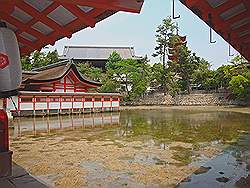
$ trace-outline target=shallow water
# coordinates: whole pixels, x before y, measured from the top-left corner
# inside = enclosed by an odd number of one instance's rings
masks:
[[[64,157],[60,164],[66,160],[69,162],[65,165],[79,163],[75,168],[83,169],[87,172],[84,176],[84,187],[168,187],[178,183],[186,177],[185,181],[179,184],[180,187],[227,187],[249,187],[247,180],[249,181],[250,153],[250,115],[232,112],[202,111],[196,109],[190,110],[169,110],[165,109],[163,110],[133,110],[123,111],[119,113],[112,113],[66,116],[62,116],[38,118],[26,118],[16,119],[10,124],[14,127],[10,130],[12,138],[12,146],[15,152],[14,157],[17,161],[23,162],[23,165],[32,172],[35,172],[41,176],[52,174],[48,172],[39,173],[33,169],[31,162],[25,159],[32,148],[36,146],[44,140],[52,146],[59,147],[62,141],[69,143],[73,149],[73,144],[79,143],[79,145],[87,143],[86,148],[90,156],[85,155],[80,159],[75,160],[67,158],[67,154],[60,154]],[[180,175],[178,170],[184,168],[200,167],[204,167],[196,172],[191,171]],[[54,148],[50,149],[46,145],[46,149],[39,152],[48,155],[53,155]],[[121,151],[121,154],[113,153],[114,158],[103,159],[100,155],[113,157],[109,152]],[[102,150],[100,154],[97,152],[92,154],[90,150],[95,148]],[[157,177],[157,169],[162,171],[162,178]],[[166,172],[173,166],[177,166],[173,172]],[[59,187],[67,187],[67,184],[53,184]],[[124,166],[118,167],[114,165],[116,161]],[[146,167],[151,167],[156,170],[150,172]],[[26,150],[21,148],[25,143],[27,147]],[[39,164],[39,159],[38,157],[33,160]],[[64,149],[70,149],[64,143]],[[113,164],[109,164],[111,160],[115,160]],[[131,170],[124,170],[129,168],[132,164]],[[49,139],[54,142],[49,143]],[[89,143],[91,148],[87,148]],[[178,171],[178,176],[174,171]],[[190,172],[194,174],[188,176]],[[168,181],[164,180],[169,177]],[[56,178],[52,181],[56,182]]]

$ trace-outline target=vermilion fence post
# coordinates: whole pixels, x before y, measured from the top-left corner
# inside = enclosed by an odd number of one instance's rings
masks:
[[[0,178],[3,177],[10,176],[12,172],[12,153],[13,152],[9,151],[9,142],[8,123],[8,116],[5,110],[4,109],[0,109]]]

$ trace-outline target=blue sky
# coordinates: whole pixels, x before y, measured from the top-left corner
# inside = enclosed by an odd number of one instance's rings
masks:
[[[97,24],[95,28],[88,28],[79,32],[74,34],[71,39],[64,38],[59,41],[52,47],[50,49],[56,48],[61,55],[64,45],[95,45],[106,46],[104,45],[113,46],[134,46],[137,55],[142,56],[148,55],[152,63],[159,62],[159,58],[153,58],[152,55],[154,51],[155,44],[155,31],[158,25],[161,24],[162,20],[168,16],[172,15],[172,0],[145,0],[145,2],[141,14],[122,13],[118,13],[108,18]],[[177,20],[179,24],[181,35],[187,35],[188,46],[193,52],[209,61],[213,66],[215,68],[223,64],[227,64],[231,57],[228,56],[228,44],[220,36],[213,32],[213,36],[217,43],[213,44],[209,44],[209,27],[188,9],[177,0],[176,1],[176,15],[180,14],[181,18]],[[232,53],[237,53],[236,51],[232,50]]]

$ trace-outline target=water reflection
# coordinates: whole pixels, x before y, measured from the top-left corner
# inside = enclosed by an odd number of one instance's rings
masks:
[[[182,182],[178,187],[181,188],[198,188],[202,187],[207,188],[213,187],[214,188],[226,187],[235,188],[246,188],[250,187],[250,134],[243,134],[237,142],[226,147],[223,153],[222,153],[211,160],[204,164],[206,167],[203,166],[199,169],[192,175]]]
[[[150,137],[152,139],[164,148],[164,144],[174,141],[180,141],[192,143],[205,142],[214,142],[214,143],[231,141],[238,138],[241,132],[250,132],[250,116],[245,114],[236,113],[230,112],[204,112],[172,110],[165,111],[163,110],[145,110],[143,111],[127,111],[122,113],[121,118],[121,128],[119,134],[115,134],[118,137],[124,136],[128,138],[139,139],[143,139],[143,135],[147,139]]]
[[[10,124],[13,128],[14,129],[10,130],[10,134],[13,138],[20,137],[25,134],[30,134],[36,135],[39,133],[51,133],[51,131],[55,132],[59,130],[73,130],[81,128],[84,129],[90,129],[107,127],[111,127],[119,124],[120,117],[120,113],[116,112],[117,113],[104,113],[88,114],[72,115],[60,116],[62,115],[54,116],[37,117],[29,118],[15,118]]]
[[[73,150],[77,150],[81,147],[89,151],[89,157],[85,152],[83,157],[81,152],[72,151],[76,157],[81,156],[75,162],[80,162],[81,166],[91,171],[87,176],[88,182],[99,182],[95,180],[98,174],[105,183],[110,175],[122,178],[130,185],[134,183],[134,179],[128,174],[140,174],[137,177],[146,177],[146,182],[153,186],[158,184],[168,188],[166,178],[174,179],[178,174],[178,168],[183,168],[202,167],[182,183],[180,187],[222,187],[249,187],[249,183],[245,183],[250,180],[250,115],[231,112],[210,112],[193,110],[189,111],[185,110],[130,110],[119,113],[90,114],[69,116],[60,116],[28,119],[26,118],[15,119],[13,123],[14,127],[12,134],[13,137],[19,137],[26,134],[30,134],[39,135],[40,132],[47,133],[52,132],[58,136],[50,139],[51,134],[46,135],[43,139],[47,142],[51,142],[49,146],[51,150],[46,149],[44,152],[48,152],[52,156],[58,154],[57,148],[54,154],[54,147],[62,147],[67,151],[75,146]],[[26,137],[30,142],[26,147],[32,151],[29,144],[33,144],[36,148],[41,139]],[[18,147],[26,141],[24,136],[23,140],[16,139],[13,145],[19,152]],[[159,175],[162,179],[157,182],[151,181],[157,171],[164,169]],[[58,138],[71,142],[68,149],[67,142],[62,143],[56,140]],[[114,170],[106,169],[106,164],[111,164]],[[171,171],[172,175],[166,174],[169,169],[176,169]],[[62,164],[69,159],[70,158],[62,158]],[[58,130],[64,133],[60,135],[56,130]],[[111,184],[107,183],[107,187],[112,187]],[[24,160],[28,157],[23,157],[20,161]],[[129,166],[129,173],[125,170]],[[180,176],[174,183],[178,180],[184,177]],[[120,185],[124,183],[117,180]],[[151,174],[149,169],[154,169]],[[61,156],[67,156],[64,152]],[[78,143],[79,139],[83,142]],[[132,171],[131,166],[135,167]],[[90,183],[89,187],[93,187]],[[92,171],[91,166],[94,166]]]

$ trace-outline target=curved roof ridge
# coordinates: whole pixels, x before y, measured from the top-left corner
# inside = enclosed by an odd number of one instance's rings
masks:
[[[59,80],[66,76],[70,71],[71,70],[73,71],[80,81],[97,87],[103,85],[99,82],[93,81],[87,78],[79,72],[75,64],[71,62],[65,66],[64,64],[54,67],[44,70],[40,71],[38,74],[28,77],[24,80],[23,81],[24,84],[38,83],[43,82],[51,82]]]

